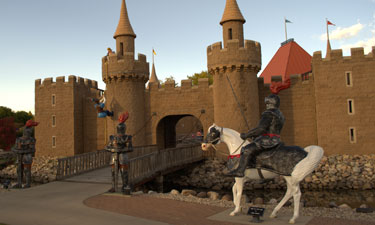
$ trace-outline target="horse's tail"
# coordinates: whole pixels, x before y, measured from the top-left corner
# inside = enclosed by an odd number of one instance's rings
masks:
[[[297,164],[293,170],[291,176],[298,179],[299,181],[303,180],[303,179],[317,168],[324,154],[324,150],[319,146],[312,145],[307,147],[304,150],[308,153],[306,157]]]

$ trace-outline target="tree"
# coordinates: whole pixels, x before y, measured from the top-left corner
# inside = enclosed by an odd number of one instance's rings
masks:
[[[209,73],[207,71],[203,71],[200,73],[196,73],[191,76],[186,76],[189,77],[187,78],[192,80],[192,84],[194,85],[198,85],[198,79],[201,78],[208,78],[209,82],[209,85],[213,84],[213,76]]]
[[[0,119],[8,117],[12,117],[14,116],[14,112],[9,108],[4,106],[0,106]]]
[[[18,123],[23,124],[23,125],[29,120],[33,118],[33,116],[30,112],[28,113],[25,111],[18,111],[14,114],[15,122]]]
[[[161,87],[165,87],[165,83],[171,81],[175,81],[174,77],[172,75],[168,77],[166,77],[164,82],[161,80],[159,80],[159,82],[161,86]],[[175,87],[178,86],[178,82],[175,82]]]

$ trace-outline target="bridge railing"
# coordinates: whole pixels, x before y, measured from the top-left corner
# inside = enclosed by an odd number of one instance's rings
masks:
[[[180,166],[194,162],[203,159],[203,152],[199,145],[194,145],[190,146],[187,146],[175,148],[165,149],[155,152],[150,153],[142,156],[131,159],[129,165],[129,182],[133,184],[137,183],[143,180],[150,178],[154,176],[160,172],[171,168]]]
[[[91,152],[78,155],[58,159],[57,172],[56,180],[61,180],[72,176],[81,174],[96,169],[102,168],[108,166],[110,161],[111,153],[105,150],[98,150],[100,151]],[[131,159],[157,151],[157,146],[143,146],[141,147],[135,147],[133,152],[129,153],[129,158]]]

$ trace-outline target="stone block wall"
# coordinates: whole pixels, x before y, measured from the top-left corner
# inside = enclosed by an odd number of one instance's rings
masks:
[[[351,56],[342,56],[342,50],[332,50],[331,54],[326,58],[322,58],[321,52],[314,52],[312,63],[315,91],[317,122],[317,136],[318,144],[326,150],[326,154],[365,154],[374,153],[375,140],[372,135],[375,131],[375,119],[374,115],[375,107],[375,61],[374,57],[375,51],[374,46],[371,54],[365,55],[362,48],[355,48],[351,49]],[[350,112],[349,105],[351,100],[352,113]]]

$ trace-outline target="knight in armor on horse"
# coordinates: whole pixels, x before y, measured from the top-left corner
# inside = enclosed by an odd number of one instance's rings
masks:
[[[248,166],[255,168],[255,156],[263,150],[274,149],[279,147],[282,143],[280,136],[281,131],[283,127],[285,120],[283,113],[279,110],[280,102],[280,97],[277,95],[280,90],[288,88],[290,85],[290,80],[287,80],[285,84],[278,83],[278,86],[275,82],[271,87],[272,94],[265,98],[266,110],[262,114],[258,126],[252,129],[246,133],[241,133],[240,137],[244,140],[250,138],[254,141],[242,148],[240,159],[238,167],[233,169],[226,174],[227,176],[244,177],[244,172]]]
[[[33,130],[33,126],[36,126],[40,123],[28,120],[25,125],[23,132],[23,136],[16,139],[16,145],[11,149],[17,156],[17,162],[16,160],[17,168],[17,184],[12,188],[22,188],[23,178],[24,174],[26,182],[23,188],[27,188],[31,187],[31,166],[33,161],[33,157],[35,154],[35,147],[36,139],[32,136]]]
[[[128,181],[129,171],[128,173],[129,166],[129,162],[128,153],[133,151],[132,140],[132,135],[126,135],[126,127],[125,122],[129,116],[128,112],[121,114],[119,118],[119,123],[117,126],[117,135],[111,135],[109,144],[106,146],[106,150],[112,153],[110,162],[111,166],[112,182],[112,187],[108,192],[116,192],[117,186],[117,174],[120,169],[121,174],[122,184],[122,192],[125,194],[130,194],[130,186]]]

